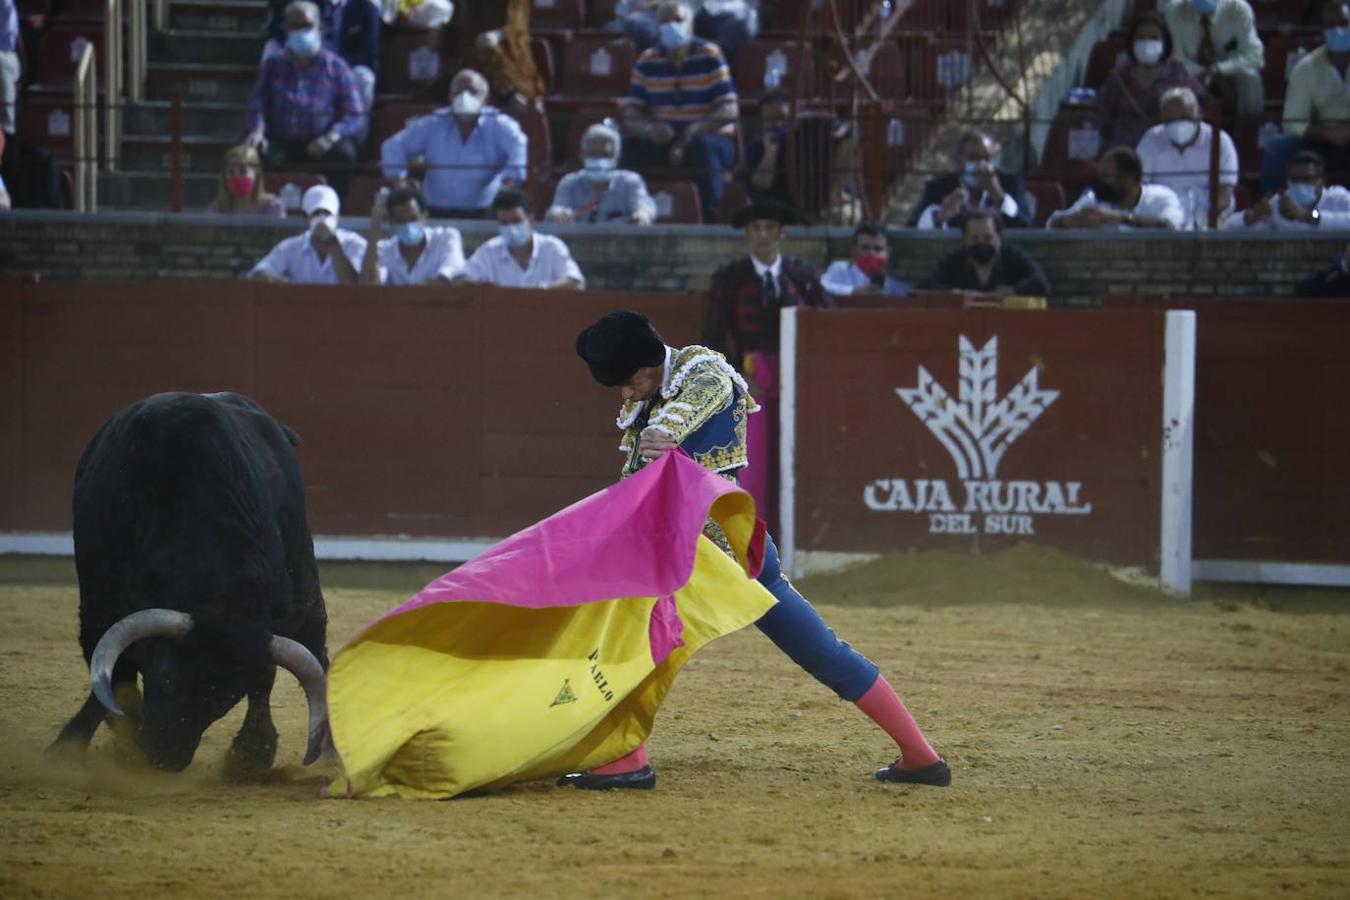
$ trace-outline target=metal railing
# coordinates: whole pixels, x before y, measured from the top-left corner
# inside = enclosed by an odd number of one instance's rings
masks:
[[[132,102],[142,102],[145,94],[148,54],[147,0],[131,0],[129,14],[127,42],[128,46],[128,74],[127,97]]]
[[[93,44],[86,44],[76,68],[75,89],[74,139],[76,160],[75,165],[75,207],[78,212],[93,212],[97,211],[98,127],[97,104],[98,96],[96,56]]]
[[[105,0],[105,19],[103,73],[105,101],[104,114],[105,168],[109,171],[114,171],[119,167],[121,155],[121,128],[124,61],[122,27],[122,0]]]

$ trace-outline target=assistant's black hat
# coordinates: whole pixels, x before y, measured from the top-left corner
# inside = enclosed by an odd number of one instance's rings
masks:
[[[640,313],[629,311],[615,311],[607,314],[579,333],[576,342],[576,350],[579,357],[586,361],[595,380],[605,386],[614,387],[626,384],[640,368],[660,365],[665,361],[666,347],[663,339],[648,319]]]
[[[794,212],[789,206],[773,201],[757,201],[742,208],[735,213],[732,222],[733,227],[740,229],[747,227],[751,222],[762,220],[768,220],[777,222],[782,225],[792,225],[796,224]]]

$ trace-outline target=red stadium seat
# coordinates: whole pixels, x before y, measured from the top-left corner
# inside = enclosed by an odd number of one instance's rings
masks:
[[[327,183],[325,177],[320,172],[279,170],[265,172],[263,180],[265,192],[278,195],[286,206],[287,215],[303,216],[300,201],[305,190],[314,185]]]
[[[580,109],[569,117],[567,144],[561,155],[570,169],[580,165],[580,142],[583,134],[590,126],[606,119],[612,119],[616,129],[622,131],[620,124],[622,109],[617,103],[606,106],[593,106]]]
[[[1039,166],[1035,169],[1038,178],[1058,181],[1070,195],[1075,195],[1094,177],[1096,160],[1107,148],[1093,109],[1078,107],[1062,107],[1051,124]]]
[[[1035,206],[1032,211],[1032,221],[1034,226],[1042,228],[1050,215],[1066,207],[1066,196],[1063,186],[1056,181],[1031,179],[1025,183],[1026,194]]]
[[[854,63],[884,102],[903,100],[908,94],[908,68],[898,46],[891,41],[872,45],[870,52],[854,54]],[[836,97],[849,94],[852,81],[852,70],[843,58],[843,51],[836,45],[832,45],[829,52],[829,71],[822,74],[816,93],[820,97]]]
[[[1099,91],[1114,68],[1115,69],[1125,54],[1128,41],[1125,36],[1111,36],[1094,44],[1084,75],[1083,85]]]
[[[75,71],[84,45],[91,42],[95,50],[100,86],[102,90],[102,61],[105,50],[105,27],[102,21],[73,21],[57,20],[51,24],[43,36],[41,49],[38,55],[37,72],[38,84],[31,86],[44,90],[48,89],[67,90],[73,84]]]
[[[587,25],[592,28],[603,28],[614,20],[619,0],[590,0],[587,4]]]
[[[523,110],[506,110],[520,124],[528,139],[528,160],[529,180],[532,185],[541,177],[547,177],[552,171],[552,148],[548,120],[546,114],[538,111],[532,105]]]
[[[585,0],[533,0],[530,21],[531,32],[536,32],[540,30],[559,31],[578,29],[584,26],[586,19]]]
[[[1305,13],[1309,6],[1307,0],[1249,0],[1258,27],[1287,26],[1297,26],[1302,24]]]
[[[351,216],[367,216],[371,214],[375,196],[386,183],[385,179],[377,174],[364,173],[354,176],[351,181],[347,190],[346,196],[342,198],[343,215]]]
[[[810,48],[791,40],[754,38],[742,48],[738,61],[735,82],[737,93],[754,99],[768,89],[781,88],[795,94],[810,94],[816,86]],[[799,84],[805,86],[803,91],[796,90]]]
[[[657,207],[657,222],[664,223],[691,224],[702,224],[701,205],[697,187],[692,181],[661,181],[649,183],[648,187]]]
[[[557,186],[561,179],[561,174],[553,174],[548,177],[536,179],[533,185],[531,196],[534,206],[534,217],[539,220],[543,219],[551,205]]]
[[[1265,42],[1265,66],[1262,72],[1266,102],[1273,106],[1282,105],[1288,81],[1288,76],[1299,61],[1308,53],[1320,46],[1323,42],[1322,37],[1318,35],[1303,35],[1275,36]]]
[[[37,93],[30,91],[21,96],[18,106],[16,128],[18,136],[25,142],[45,146],[67,157],[73,152],[74,140],[75,106],[73,93],[56,91]]]
[[[385,140],[404,128],[412,119],[429,114],[440,108],[436,103],[429,101],[377,99],[374,111],[370,130],[373,141],[376,147]]]
[[[96,20],[105,18],[106,6],[104,0],[61,0],[59,7],[59,15],[62,20],[81,19]]]
[[[557,74],[551,41],[540,37],[532,37],[530,43],[530,50],[533,61],[546,87],[546,94],[552,94],[556,86]]]
[[[424,94],[438,85],[448,83],[450,63],[442,53],[442,29],[418,29],[405,26],[390,32],[387,40],[382,41],[379,88],[382,93],[403,94]]]
[[[594,103],[594,98],[619,98],[627,94],[636,57],[635,47],[627,38],[611,36],[577,35],[564,46],[562,68],[559,78],[559,92],[567,98],[585,98],[585,102]]]

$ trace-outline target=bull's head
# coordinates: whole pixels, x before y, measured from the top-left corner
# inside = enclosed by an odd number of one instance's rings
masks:
[[[137,740],[153,765],[176,772],[188,766],[207,727],[230,710],[246,694],[247,679],[223,675],[226,659],[212,660],[210,647],[193,647],[194,659],[184,659],[185,646],[177,646],[193,630],[193,617],[180,611],[165,609],[146,609],[126,616],[104,632],[89,662],[93,692],[113,715],[124,714],[113,695],[112,674],[118,658],[135,642],[150,638],[166,638],[173,642],[150,656],[142,672],[145,703]],[[304,688],[309,707],[309,738],[304,764],[315,762],[322,750],[326,726],[325,675],[321,664],[301,643],[274,634],[266,645],[271,662],[293,673]]]

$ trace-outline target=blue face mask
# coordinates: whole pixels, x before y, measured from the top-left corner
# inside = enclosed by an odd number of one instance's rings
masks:
[[[1316,206],[1318,198],[1318,189],[1315,184],[1301,183],[1290,183],[1287,188],[1288,197],[1305,209],[1310,209]]]
[[[516,248],[522,247],[529,242],[531,233],[530,227],[526,222],[507,225],[499,224],[499,232],[504,241],[509,247]]]
[[[687,27],[683,22],[675,20],[662,23],[659,28],[659,39],[662,46],[668,49],[673,49],[681,47],[688,43],[690,39]]]
[[[1350,53],[1350,26],[1340,26],[1325,30],[1324,34],[1326,46],[1331,53]]]
[[[398,225],[395,229],[395,236],[401,245],[409,247],[419,245],[424,237],[424,228],[420,222],[414,221]]]
[[[615,160],[611,158],[589,157],[584,160],[584,167],[587,177],[591,180],[597,182],[607,182],[612,179],[615,166]]]
[[[317,54],[321,47],[321,38],[317,28],[288,31],[286,43],[287,49],[295,55],[307,57]]]
[[[1214,13],[1218,4],[1218,0],[1191,0],[1191,4],[1197,13],[1203,16],[1208,16]]]

